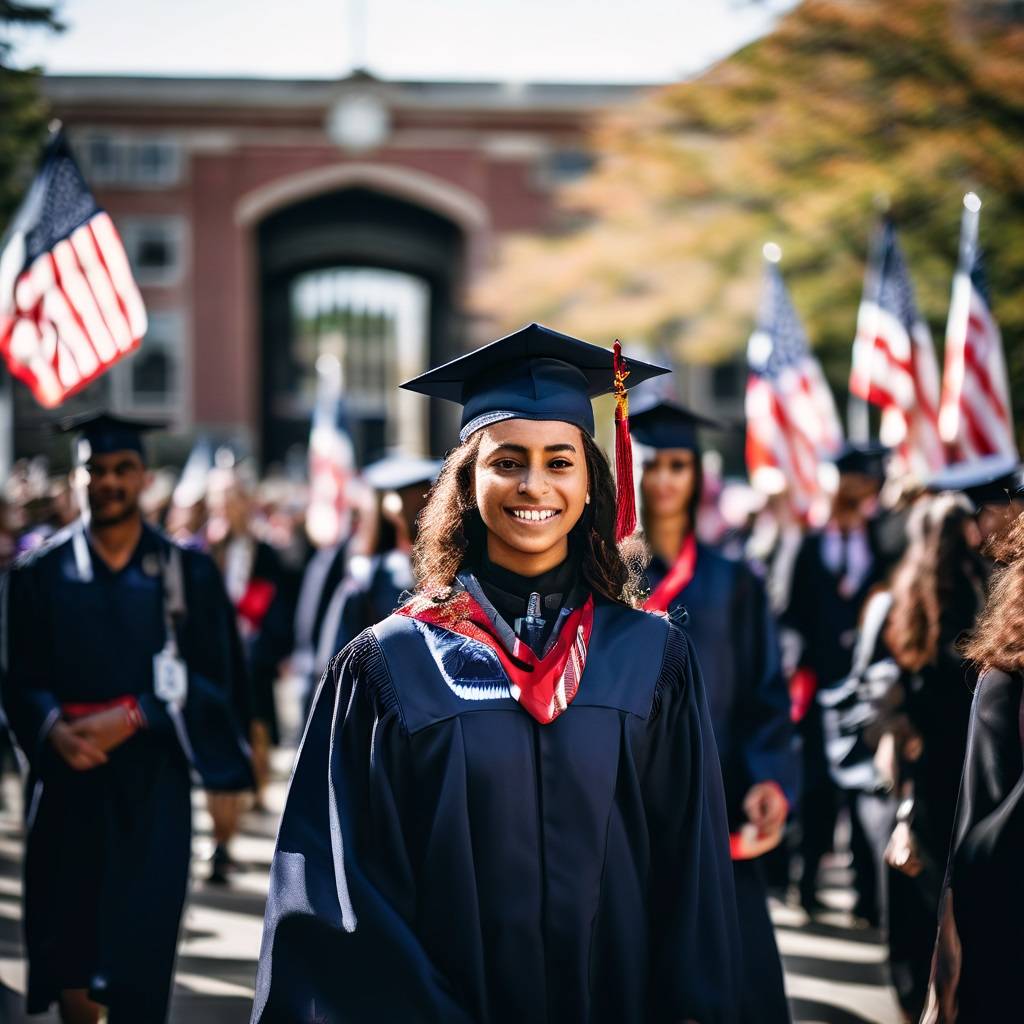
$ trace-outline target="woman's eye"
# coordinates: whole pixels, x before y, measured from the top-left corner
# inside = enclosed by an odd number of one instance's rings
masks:
[[[671,470],[677,473],[682,471],[688,468],[688,463],[681,461],[673,461],[670,465]]]
[[[566,459],[554,459],[550,464],[551,468],[555,469],[572,468],[572,463]]]
[[[495,464],[496,468],[503,470],[512,470],[518,468],[518,464],[515,460],[509,459],[500,459]]]

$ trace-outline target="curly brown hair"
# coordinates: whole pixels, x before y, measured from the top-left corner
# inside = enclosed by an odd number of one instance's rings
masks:
[[[479,431],[449,453],[418,521],[418,532],[413,554],[417,594],[435,601],[447,600],[459,569],[475,562],[485,548],[487,531],[475,502],[474,469],[482,437]],[[591,501],[569,535],[570,550],[580,553],[582,578],[594,593],[635,608],[643,595],[642,572],[647,552],[639,538],[629,538],[617,545],[614,540],[616,505],[616,491],[610,467],[603,452],[586,432],[582,432]]]
[[[967,541],[965,529],[973,511],[967,500],[953,493],[945,493],[917,504],[907,528],[912,540],[895,571],[891,588],[892,604],[884,632],[884,640],[896,663],[906,671],[917,672],[938,660],[943,646],[952,643],[964,631],[972,627],[983,599],[984,570],[980,560]]]
[[[986,545],[986,554],[1000,564],[992,578],[985,607],[968,642],[963,647],[963,654],[981,670],[995,669],[1014,674],[1024,672],[1024,513],[1020,513],[1007,530],[996,535]]]

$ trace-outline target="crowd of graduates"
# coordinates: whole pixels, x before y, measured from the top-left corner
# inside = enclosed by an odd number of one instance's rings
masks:
[[[724,966],[641,999],[692,1008],[687,1020],[790,1020],[766,899],[769,889],[815,916],[828,908],[821,865],[839,842],[852,862],[856,923],[881,928],[888,941],[892,981],[906,1020],[994,1020],[1017,961],[1022,923],[1012,898],[993,919],[990,907],[1021,849],[1015,802],[1023,778],[1017,722],[1024,632],[988,592],[1020,605],[1013,574],[1024,553],[1019,468],[1011,459],[974,459],[923,481],[893,480],[882,447],[847,445],[826,468],[830,513],[811,530],[790,510],[784,489],[768,497],[718,475],[719,461],[700,446],[701,417],[653,395],[631,414],[639,533],[623,543],[623,567],[570,536],[569,558],[535,572],[512,572],[497,543],[465,548],[445,584],[471,596],[486,617],[466,621],[510,633],[506,676],[555,652],[582,587],[625,593],[630,559],[642,568],[635,602],[683,627],[696,659],[679,652],[698,704],[677,712],[667,671],[673,640],[650,673],[655,713],[628,696],[594,697],[605,683],[596,652],[577,705],[595,707],[690,722],[681,732],[712,728],[725,791],[696,810],[682,783],[651,780],[658,756],[636,777],[645,812],[678,832],[725,824],[731,878],[708,885],[719,849],[687,849],[678,855],[704,886],[681,911],[696,916],[694,939],[664,908],[664,941],[742,948],[741,1017],[726,1012]],[[5,707],[13,734],[31,765],[27,800],[48,769],[35,744],[53,728],[52,744],[79,777],[135,743],[133,729],[157,730],[162,711],[128,680],[91,695],[48,693],[42,681],[85,661],[97,675],[115,675],[159,653],[188,662],[188,697],[176,698],[170,669],[167,736],[185,736],[191,765],[207,792],[216,841],[207,884],[231,884],[231,842],[244,813],[263,813],[273,747],[306,739],[278,844],[254,1020],[297,1020],[315,1002],[327,1019],[346,1019],[338,992],[361,1007],[385,950],[411,947],[364,892],[402,893],[402,869],[387,852],[374,864],[358,860],[365,834],[347,816],[368,815],[382,848],[412,829],[388,715],[399,713],[409,735],[457,713],[415,706],[406,684],[380,682],[364,632],[404,605],[454,695],[487,704],[494,681],[462,646],[452,651],[433,636],[439,605],[406,604],[448,557],[445,512],[466,516],[464,466],[393,451],[350,477],[334,519],[317,517],[302,481],[259,475],[230,449],[199,446],[182,473],[146,470],[140,432],[129,423],[104,416],[80,425],[91,449],[68,480],[49,478],[38,460],[15,467],[0,507],[0,553],[6,569],[21,559],[7,594]],[[44,841],[64,829],[77,799],[79,836],[98,831],[105,799],[72,779],[61,802],[30,811],[26,888],[31,1010],[59,1001],[65,1021],[89,1021],[97,1001],[124,1007],[122,1020],[162,1020],[185,881],[164,900],[167,928],[155,969],[130,952],[141,931],[123,915],[99,930],[81,898],[82,865],[70,870]],[[447,1019],[539,1019],[526,996],[496,984],[493,964],[441,963],[450,942],[436,906],[426,926],[415,911],[416,934],[462,995],[458,1015],[413,955],[404,965],[409,989],[364,1018],[388,1019],[386,1007],[430,1006]],[[123,547],[73,541],[83,506],[102,527],[104,503],[127,500],[116,488],[104,498],[103,477],[122,453],[139,453],[137,509],[147,525]],[[154,833],[139,841],[138,857],[150,866],[134,895],[153,905],[152,843],[163,835],[162,862],[188,866],[187,787],[147,790]],[[464,849],[428,836],[418,853],[428,886],[476,870],[481,946],[519,919],[506,902],[487,903],[484,867],[456,863]],[[387,762],[389,793],[366,792],[334,742],[345,728],[359,747],[357,690],[364,677],[380,690],[369,721],[370,755]],[[591,421],[576,411],[490,420],[486,404],[479,422],[465,415],[475,459],[497,424],[552,420],[581,428],[591,482],[581,516],[606,515]],[[552,723],[575,698],[580,672],[557,680],[552,703],[533,707],[540,765]],[[592,824],[578,805],[600,799],[582,783],[581,796],[539,777],[546,800],[573,805],[560,829],[583,834]],[[442,741],[462,758],[511,756],[497,730]],[[73,596],[57,616],[45,594],[75,573],[84,584],[109,586],[102,599]],[[309,765],[318,750],[334,787],[353,801],[334,818]],[[600,601],[593,626],[579,622],[583,658],[614,626]],[[349,967],[332,981],[309,978],[331,948]],[[612,900],[598,924],[628,932],[638,923]],[[548,978],[547,1014],[560,998],[572,1020],[583,1005]],[[362,901],[367,948],[341,946],[357,929],[349,900]],[[438,815],[458,782],[427,759],[415,772],[440,771]],[[544,867],[547,900],[583,898]],[[445,827],[502,813],[450,806]],[[140,639],[136,617],[152,584],[152,637]],[[634,645],[624,655],[641,688],[649,654]],[[627,848],[636,825],[618,789],[614,798]],[[173,567],[177,556],[187,614],[174,620]],[[292,841],[308,862],[302,885],[289,874]],[[564,512],[530,500],[520,514],[538,521]],[[327,911],[309,864],[333,876]],[[562,837],[563,851],[585,875],[589,856]],[[595,747],[583,762],[596,779],[610,754]],[[503,377],[500,410],[527,402]],[[620,872],[634,861],[613,851],[612,829],[605,864]],[[400,637],[379,643],[395,677]],[[57,926],[70,906],[81,917],[77,935]],[[130,773],[166,772],[139,753]],[[125,735],[109,738],[117,707],[126,715]],[[691,752],[684,778],[710,770]],[[206,696],[196,671],[223,684]],[[122,961],[104,951],[114,929]],[[114,801],[138,798],[123,780]],[[532,442],[522,438],[504,447],[527,454]],[[619,1019],[634,1019],[634,1006],[621,1001]],[[177,835],[167,807],[181,810]],[[137,564],[136,590],[123,581]],[[639,982],[618,974],[622,992]]]

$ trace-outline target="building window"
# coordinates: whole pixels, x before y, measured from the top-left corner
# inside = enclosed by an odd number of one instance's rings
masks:
[[[595,165],[594,155],[582,149],[564,148],[552,151],[542,160],[535,173],[536,179],[541,186],[551,188],[569,184],[585,176]]]
[[[165,136],[151,136],[90,131],[77,134],[75,138],[75,150],[83,165],[83,171],[90,184],[150,188],[170,187],[179,183],[182,177],[183,161],[181,147],[175,139]]]
[[[182,314],[177,311],[150,312],[148,329],[139,349],[114,368],[116,405],[123,412],[174,415],[178,413],[184,397],[184,323]]]
[[[167,286],[177,284],[181,277],[184,254],[185,225],[183,219],[175,217],[157,218],[142,218],[126,217],[118,219],[118,225],[137,283],[146,286]]]

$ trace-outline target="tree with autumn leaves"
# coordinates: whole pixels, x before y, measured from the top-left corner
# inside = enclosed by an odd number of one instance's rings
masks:
[[[974,189],[983,199],[981,231],[994,310],[1003,331],[1014,394],[1024,394],[1024,23],[1015,4],[984,0],[806,0],[779,21],[774,30],[691,81],[655,90],[637,103],[606,113],[594,128],[596,167],[561,193],[562,224],[548,235],[511,238],[474,296],[478,309],[509,327],[533,317],[586,337],[604,338],[611,333],[668,349],[681,361],[719,361],[743,349],[750,331],[759,292],[762,242],[771,238],[783,245],[785,279],[833,386],[844,391],[870,235],[883,207],[896,220],[921,305],[941,346],[955,260],[963,193]]]
[[[63,28],[56,16],[54,4],[25,3],[14,0],[0,0],[0,235],[20,202],[46,138],[49,109],[38,88],[41,69],[20,66],[16,58],[12,34],[13,29],[35,28],[47,31],[59,31]]]

